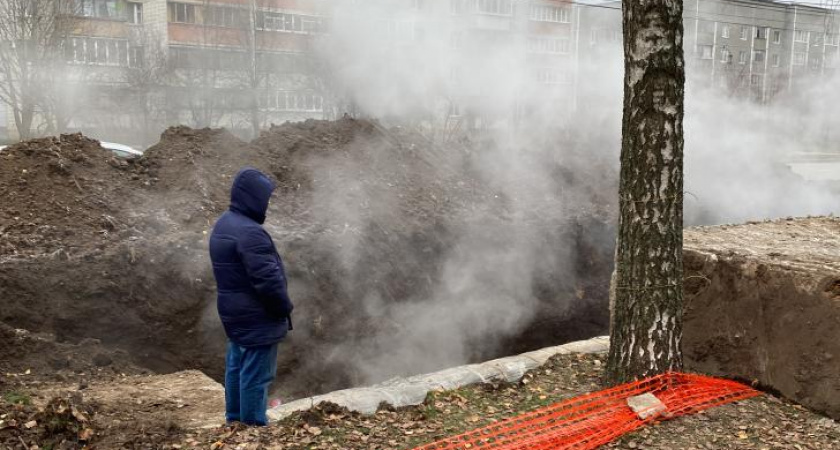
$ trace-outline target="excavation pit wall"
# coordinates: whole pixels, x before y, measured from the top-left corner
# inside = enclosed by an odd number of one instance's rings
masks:
[[[612,169],[584,160],[550,160],[554,147],[513,150],[518,159],[538,159],[549,173],[547,178],[511,176],[498,166],[487,167],[482,155],[500,151],[490,142],[436,144],[418,133],[385,128],[374,122],[348,119],[332,122],[314,121],[273,127],[252,143],[242,142],[223,130],[172,128],[138,161],[121,161],[81,134],[44,139],[13,145],[0,154],[0,252],[0,320],[12,327],[55,335],[61,342],[76,343],[91,338],[128,353],[137,365],[162,373],[198,368],[217,380],[223,379],[225,339],[215,311],[215,288],[207,255],[207,240],[214,221],[227,207],[231,179],[243,165],[256,166],[275,177],[279,185],[266,225],[285,260],[295,309],[295,329],[283,344],[279,365],[279,397],[300,398],[414,373],[423,373],[602,335],[608,330],[605,283],[612,269],[614,218],[608,197],[598,189]]]
[[[840,218],[787,219],[733,226],[701,227],[686,230],[684,258],[686,274],[684,336],[683,344],[687,367],[694,371],[735,378],[761,385],[818,412],[840,420]]]

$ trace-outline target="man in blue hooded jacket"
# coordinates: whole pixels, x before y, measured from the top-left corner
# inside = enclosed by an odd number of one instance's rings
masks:
[[[268,398],[268,390],[276,374],[278,344],[291,328],[291,314],[293,306],[288,296],[283,264],[271,238],[262,226],[275,186],[267,176],[255,169],[247,168],[239,172],[233,182],[230,207],[215,224],[209,245],[214,274],[217,284],[217,308],[229,341],[227,350],[225,384],[227,421],[262,426],[267,424],[266,410]]]

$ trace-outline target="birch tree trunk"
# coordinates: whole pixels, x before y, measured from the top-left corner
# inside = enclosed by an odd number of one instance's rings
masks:
[[[615,300],[611,322],[611,342],[607,370],[608,381],[616,384],[682,368],[681,342],[683,299],[682,235],[683,229],[683,129],[685,76],[683,46],[682,0],[624,0],[623,7],[625,70],[620,185],[620,218],[616,257]]]

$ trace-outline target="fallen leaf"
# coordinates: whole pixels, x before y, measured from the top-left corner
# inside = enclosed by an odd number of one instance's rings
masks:
[[[82,412],[78,411],[75,407],[71,407],[71,412],[74,418],[81,422],[88,422],[89,419]]]
[[[80,432],[79,435],[79,439],[82,441],[89,441],[94,435],[94,430],[90,428],[86,428]]]
[[[33,420],[24,424],[24,427],[28,429],[30,429],[36,426],[37,426],[37,421]]]

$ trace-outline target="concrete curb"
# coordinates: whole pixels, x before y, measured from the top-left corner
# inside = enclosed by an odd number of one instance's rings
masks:
[[[558,354],[582,353],[587,354],[607,352],[609,347],[609,337],[597,337],[584,341],[580,341],[480,363],[447,369],[434,373],[403,378],[397,378],[372,386],[342,390],[318,396],[301,399],[270,409],[268,415],[270,421],[279,421],[295,412],[307,410],[322,402],[330,402],[364,414],[374,414],[381,402],[386,402],[395,407],[401,407],[421,404],[431,390],[450,390],[473,384],[495,381],[515,382],[521,379],[525,372],[541,366],[551,357]]]

